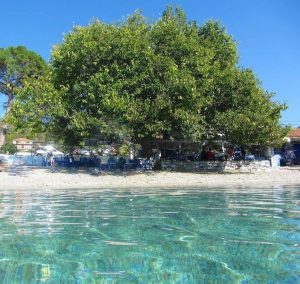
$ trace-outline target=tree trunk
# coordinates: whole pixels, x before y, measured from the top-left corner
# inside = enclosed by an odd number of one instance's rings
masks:
[[[0,147],[4,145],[5,144],[6,130],[6,126],[4,125],[2,126],[0,126]]]
[[[13,100],[13,96],[10,96],[9,95],[7,104],[6,109],[6,115],[10,112],[12,105]]]
[[[139,145],[140,143],[142,147],[141,152],[141,156],[145,158],[148,158],[153,157],[154,153],[153,149],[155,149],[157,148],[157,144],[155,139],[148,138],[144,138],[139,141]]]
[[[8,125],[4,124],[2,125],[0,125],[0,147],[4,145],[5,143],[6,136],[8,128]],[[13,100],[13,96],[10,96],[9,95],[8,100],[6,108],[6,116],[9,113],[12,105]]]

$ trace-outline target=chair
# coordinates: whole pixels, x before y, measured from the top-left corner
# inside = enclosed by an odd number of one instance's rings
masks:
[[[117,162],[115,158],[109,158],[108,161],[108,166],[109,170],[114,169],[118,168],[117,167]]]

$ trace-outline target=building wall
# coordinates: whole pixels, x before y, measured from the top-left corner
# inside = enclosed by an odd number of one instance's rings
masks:
[[[16,141],[13,141],[13,144],[15,144],[18,150],[21,151],[30,151],[32,148],[32,144],[33,146],[32,142],[21,142],[17,143]]]

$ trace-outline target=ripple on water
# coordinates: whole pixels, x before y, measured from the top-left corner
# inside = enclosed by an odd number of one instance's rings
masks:
[[[49,190],[45,193],[32,192],[0,192],[0,283],[92,283],[97,282],[114,283],[298,283],[300,272],[300,226],[299,205],[300,187],[278,187],[265,189],[244,188],[240,190],[212,189],[167,190],[149,189],[138,191],[86,190]]]

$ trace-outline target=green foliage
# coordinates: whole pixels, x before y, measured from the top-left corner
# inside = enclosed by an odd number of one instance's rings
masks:
[[[10,112],[6,117],[6,121],[12,124],[17,129],[25,129],[32,133],[40,133],[53,128],[58,131],[59,127],[58,118],[65,116],[64,108],[62,106],[61,98],[58,91],[54,88],[52,83],[49,80],[49,76],[42,76],[38,79],[33,79],[29,78],[23,81],[23,87],[16,92],[16,98]]]
[[[0,149],[1,154],[2,153],[9,154],[15,154],[17,152],[17,148],[16,145],[15,145],[11,143],[7,143],[3,145],[2,146]]]
[[[53,52],[52,61],[55,88],[67,87],[63,97],[70,119],[81,131],[91,129],[97,124],[105,133],[110,127],[112,121],[118,125],[126,125],[129,134],[136,139],[161,137],[166,131],[170,134],[197,138],[204,131],[200,111],[204,101],[204,84],[196,79],[203,77],[210,63],[206,56],[204,48],[199,44],[198,31],[194,26],[186,23],[184,13],[177,8],[177,12],[166,15],[155,24],[147,24],[140,13],[135,14],[122,24],[114,26],[96,22],[85,28],[76,27],[73,32],[66,36],[62,45],[56,47]]]
[[[120,145],[118,149],[118,154],[121,156],[128,156],[130,153],[130,145],[127,143],[123,143],[125,144]]]
[[[9,120],[20,128],[26,127],[32,131],[44,131],[49,129],[68,144],[73,146],[96,133],[114,140],[130,140],[140,142],[160,138],[166,135],[179,138],[190,138],[195,140],[221,138],[241,144],[255,143],[266,144],[281,138],[286,130],[279,126],[280,113],[287,106],[272,101],[272,95],[263,90],[255,75],[249,70],[239,68],[236,43],[233,39],[218,22],[210,21],[200,27],[194,22],[187,22],[184,11],[179,8],[168,7],[161,18],[149,24],[138,11],[125,21],[115,25],[95,21],[86,27],[76,27],[64,37],[63,43],[53,49],[51,61],[51,71],[37,80],[27,77],[18,93]]]
[[[218,22],[213,21],[209,21],[201,27],[200,27],[198,31],[200,40],[202,45],[208,49],[211,55],[210,59],[212,64],[214,65],[214,69],[219,68],[217,69],[233,68],[238,63],[238,59],[237,50],[236,44],[232,37],[228,34],[223,26]]]
[[[14,99],[18,91],[22,89],[26,80],[30,79],[32,80],[37,79],[43,74],[48,73],[48,66],[45,62],[39,55],[34,52],[28,50],[22,46],[14,47],[0,48],[0,93],[7,96],[6,113],[7,114],[10,112]],[[0,129],[0,145],[4,145],[6,133]],[[30,100],[30,94],[27,94],[26,100]],[[22,124],[22,128],[25,128],[26,126]]]
[[[36,78],[45,73],[48,69],[47,65],[41,56],[32,51],[27,50],[24,46],[20,46],[16,47],[0,48],[0,93],[7,95],[9,100],[12,100],[17,90],[23,86],[24,81],[28,78]]]
[[[236,70],[227,74],[220,82],[221,86],[218,90],[223,90],[222,94],[217,91],[212,95],[212,106],[215,110],[211,112],[210,120],[217,133],[222,133],[226,140],[239,144],[249,144],[270,145],[277,144],[287,133],[289,128],[281,127],[279,123],[281,112],[286,109],[286,105],[271,101],[274,94],[266,92],[262,89],[257,79],[251,70]]]

